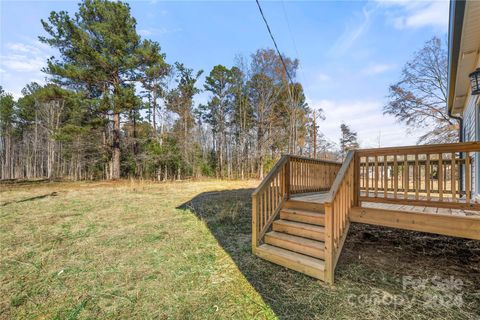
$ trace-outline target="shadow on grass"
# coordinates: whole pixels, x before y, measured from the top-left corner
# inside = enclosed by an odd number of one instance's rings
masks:
[[[336,283],[333,288],[322,282],[255,257],[251,252],[251,196],[252,188],[201,193],[177,208],[189,210],[205,222],[217,241],[232,258],[242,273],[280,319],[355,318],[362,314],[367,318],[376,318],[381,314],[385,319],[403,316],[431,318],[432,310],[418,305],[397,309],[390,305],[375,306],[349,303],[348,296],[352,294],[361,294],[368,290],[403,294],[402,277],[408,276],[420,279],[430,279],[435,276],[445,279],[452,277],[461,279],[464,303],[463,308],[442,318],[456,318],[457,311],[461,314],[466,310],[472,315],[480,315],[480,242],[426,234],[422,233],[356,224],[352,225],[336,270]],[[433,315],[442,316],[443,308],[438,308]],[[418,292],[406,292],[410,297]]]
[[[27,202],[36,200],[43,199],[50,196],[53,197],[58,195],[58,193],[57,192],[54,192],[50,193],[28,198],[16,201],[11,201],[3,203],[0,206],[6,206],[10,204],[17,203]]]

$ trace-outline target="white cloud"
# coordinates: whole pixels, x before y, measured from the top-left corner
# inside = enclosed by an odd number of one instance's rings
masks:
[[[14,52],[25,53],[40,53],[41,51],[40,49],[32,45],[27,44],[23,43],[7,43],[6,48]]]
[[[331,140],[338,143],[340,136],[340,126],[343,121],[358,133],[358,138],[362,148],[371,147],[378,147],[380,142],[380,146],[390,146],[413,145],[416,143],[417,139],[423,132],[417,132],[409,134],[405,126],[396,122],[394,118],[387,115],[383,115],[382,108],[382,103],[378,101],[348,101],[321,100],[317,101],[308,101],[309,105],[322,108],[325,112],[326,120],[320,123],[320,130]]]
[[[362,70],[362,74],[367,75],[374,75],[383,73],[393,69],[394,67],[395,69],[395,65],[391,64],[375,64],[365,68]]]
[[[374,9],[369,9],[365,6],[361,13],[357,13],[355,19],[347,24],[345,29],[343,33],[340,37],[332,47],[332,53],[336,55],[345,53],[352,48],[357,41],[367,32],[371,24],[371,17]]]
[[[170,29],[162,27],[163,28],[149,28],[139,29],[137,32],[142,36],[146,37],[154,35],[159,35],[159,36],[171,33],[180,32],[183,30],[180,28],[174,28]]]
[[[317,81],[322,82],[331,80],[331,78],[328,74],[320,73],[318,75],[317,73],[316,79]]]
[[[42,57],[33,57],[30,55],[9,54],[11,55],[1,56],[2,64],[5,68],[15,72],[36,72],[41,70],[46,64],[46,60]]]
[[[46,65],[46,60],[50,57],[52,52],[50,48],[37,40],[33,40],[29,39],[24,42],[7,43],[3,49],[0,64],[6,71],[21,72],[40,72],[42,68]]]
[[[386,14],[389,18],[390,22],[398,29],[428,27],[432,27],[446,30],[448,26],[449,12],[449,0],[423,1],[390,0],[377,0],[377,3],[386,10]]]
[[[35,39],[25,37],[21,37],[21,41],[2,44],[0,60],[1,73],[0,81],[5,90],[13,94],[16,98],[20,97],[22,88],[28,83],[35,81],[43,84],[46,80],[39,80],[45,78],[45,74],[40,70],[46,66],[47,59],[54,54],[55,50]]]

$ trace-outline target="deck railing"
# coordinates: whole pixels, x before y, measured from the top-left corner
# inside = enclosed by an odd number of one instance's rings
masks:
[[[289,194],[290,194],[325,191],[328,191],[332,185],[339,170],[342,164],[334,161],[321,160],[296,156],[290,156],[289,159],[290,166],[289,185]]]
[[[329,190],[341,166],[340,163],[325,160],[311,159],[297,156],[285,155],[279,160],[252,195],[252,243],[253,251],[260,243],[260,241],[269,229],[273,221],[281,209],[283,202],[287,200],[291,194]]]
[[[348,216],[351,208],[355,202],[355,151],[349,151],[345,160],[330,190],[327,198],[324,204],[325,210],[325,280],[330,283],[333,283],[335,267],[341,252],[349,227],[349,220]]]
[[[362,201],[396,203],[415,205],[456,208],[472,208],[477,206],[472,200],[472,176],[474,171],[473,154],[480,151],[480,142],[461,143],[390,148],[368,149],[358,150],[356,157],[358,164],[359,185],[358,192],[358,199]]]
[[[252,195],[253,214],[252,219],[252,245],[254,251],[280,211],[283,203],[292,194],[330,190],[324,203],[325,211],[325,281],[333,283],[335,267],[348,231],[351,208],[360,206],[362,201],[451,208],[471,208],[480,211],[480,204],[472,200],[472,186],[474,174],[480,174],[477,160],[480,155],[480,142],[370,149],[363,149],[349,152],[343,164],[327,161],[317,160],[293,156],[283,156]]]

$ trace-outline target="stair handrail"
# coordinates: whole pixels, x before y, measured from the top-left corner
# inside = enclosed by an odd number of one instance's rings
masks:
[[[325,211],[325,280],[333,285],[334,278],[334,271],[349,228],[349,221],[348,217],[355,200],[356,193],[355,189],[356,181],[356,159],[354,150],[349,150],[347,155],[331,187],[324,203]]]
[[[262,181],[252,194],[252,250],[255,254],[255,249],[259,246],[261,238],[266,232],[279,212],[284,201],[288,198],[289,191],[289,163],[290,155],[282,155],[282,156],[272,169]]]
[[[341,163],[333,161],[310,158],[286,154],[282,156],[255,190],[252,194],[252,249],[255,253],[255,248],[259,246],[262,238],[278,215],[284,202],[289,199],[291,194],[302,192],[316,192],[329,189],[337,173],[341,166]]]
[[[286,164],[290,157],[290,155],[282,155],[280,159],[274,166],[267,175],[261,182],[259,186],[256,188],[252,194],[252,196],[255,196],[262,191],[278,172],[282,166],[283,167]]]
[[[355,150],[349,150],[336,177],[329,191],[326,199],[325,202],[331,203],[334,199],[342,182],[343,182],[346,172],[351,163],[354,158],[355,152]]]

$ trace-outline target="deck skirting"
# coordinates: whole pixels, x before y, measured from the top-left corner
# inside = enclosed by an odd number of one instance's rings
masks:
[[[471,239],[480,240],[480,217],[459,216],[436,214],[421,212],[403,211],[373,208],[357,207],[352,207],[349,218],[351,222],[355,222],[395,228],[416,231],[438,234]]]

